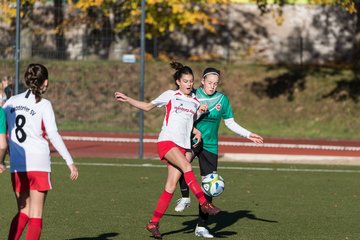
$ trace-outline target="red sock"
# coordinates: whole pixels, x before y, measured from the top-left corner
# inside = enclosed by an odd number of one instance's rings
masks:
[[[151,219],[152,222],[159,222],[161,218],[164,214],[166,211],[173,196],[173,194],[169,193],[168,192],[164,190],[162,194],[160,196],[155,210]]]
[[[206,199],[202,190],[200,186],[196,180],[195,176],[193,172],[194,171],[187,171],[189,172],[185,172],[184,175],[185,180],[190,189],[197,198],[201,206],[204,202],[206,202]]]
[[[29,217],[25,214],[21,212],[17,213],[19,214],[16,214],[11,223],[10,229],[8,237],[9,240],[18,240],[21,236],[24,229],[29,219]]]
[[[40,238],[42,227],[42,218],[30,218],[26,236],[26,240],[39,240]]]

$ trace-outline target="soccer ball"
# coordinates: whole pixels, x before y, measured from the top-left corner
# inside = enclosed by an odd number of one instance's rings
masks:
[[[224,190],[224,179],[218,174],[214,172],[205,176],[205,177],[202,181],[202,185],[201,185],[203,192],[207,195],[212,197],[216,197],[220,195]]]

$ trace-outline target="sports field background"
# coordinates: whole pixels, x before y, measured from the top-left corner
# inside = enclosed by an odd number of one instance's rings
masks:
[[[195,75],[195,87],[199,87],[201,73],[206,66],[210,65],[222,70],[222,80],[218,89],[229,97],[234,113],[235,120],[242,126],[264,137],[310,138],[337,139],[360,139],[360,131],[354,130],[360,128],[360,107],[358,103],[360,94],[358,81],[351,81],[353,74],[350,69],[344,69],[324,67],[315,68],[311,66],[272,66],[253,64],[232,64],[183,62],[193,68]],[[49,61],[45,64],[49,68],[51,85],[45,97],[52,101],[59,129],[63,131],[67,130],[111,132],[138,132],[139,122],[139,111],[131,106],[114,101],[113,95],[116,90],[120,90],[135,98],[139,97],[139,66],[117,62],[101,61]],[[162,92],[175,86],[171,78],[171,71],[168,62],[146,62],[145,100],[150,101]],[[164,109],[156,109],[145,114],[144,126],[147,133],[158,133],[162,124],[164,113]],[[0,72],[5,69],[12,69],[12,62],[0,62]],[[220,134],[234,134],[221,124]],[[29,62],[24,61],[21,66],[23,72]],[[338,87],[345,85],[345,90]],[[100,68],[102,71],[93,71]]]
[[[278,26],[271,13],[264,17],[254,3],[251,16],[246,12],[239,17],[231,19],[227,10],[223,21],[230,23],[219,26],[217,34],[209,33],[200,36],[199,45],[186,44],[185,52],[181,44],[169,45],[158,39],[160,55],[165,54],[167,58],[151,56],[153,44],[147,44],[147,56],[145,70],[145,100],[149,101],[157,96],[163,91],[174,87],[169,66],[170,60],[178,60],[192,67],[195,74],[195,87],[199,87],[201,74],[204,68],[210,66],[218,68],[222,71],[222,81],[218,89],[229,96],[236,120],[244,127],[265,137],[314,138],[337,139],[360,139],[360,131],[356,131],[360,126],[358,101],[360,95],[357,68],[352,68],[352,37],[355,31],[355,17],[340,9],[327,6],[315,7],[321,12],[311,12],[307,6],[284,7],[284,17],[288,13],[283,26]],[[114,90],[120,90],[135,98],[139,96],[140,64],[122,63],[121,53],[132,53],[138,56],[139,39],[130,33],[129,41],[135,45],[130,48],[120,46],[111,50],[120,55],[116,59],[104,56],[100,53],[110,51],[107,47],[97,47],[103,41],[110,43],[114,38],[105,33],[111,33],[113,29],[105,28],[103,34],[93,27],[76,39],[73,30],[68,28],[69,34],[64,41],[68,44],[79,41],[75,46],[55,47],[56,31],[50,27],[55,13],[67,12],[66,4],[59,8],[50,0],[43,6],[37,3],[39,18],[31,33],[33,41],[31,46],[22,46],[23,51],[31,54],[27,58],[21,54],[20,69],[20,79],[28,63],[36,61],[44,64],[49,68],[50,87],[45,97],[52,101],[60,130],[76,130],[118,132],[138,132],[139,111],[129,106],[116,103],[113,98]],[[7,25],[9,33],[4,29],[1,48],[0,76],[14,76],[15,72],[14,46],[15,40],[14,27],[0,19],[0,24]],[[163,118],[163,111],[152,111],[145,115],[145,132],[159,133]],[[211,51],[228,45],[228,49],[222,52],[220,59],[213,55]],[[268,50],[276,53],[275,62],[266,60]],[[68,56],[68,51],[79,50],[80,58]],[[231,134],[222,124],[219,134]],[[186,37],[191,39],[198,35],[190,31]],[[198,55],[195,59],[188,55],[194,51]],[[236,12],[242,12],[243,4],[235,4],[240,6]],[[243,26],[243,22],[249,24],[250,28]],[[312,24],[303,25],[308,19]],[[138,28],[134,27],[132,31],[138,33]],[[297,16],[298,12],[309,13]],[[292,1],[301,4],[303,0]],[[21,42],[25,43],[27,39],[23,37]],[[22,30],[27,26],[22,22]],[[171,39],[163,36],[163,41]],[[287,63],[279,66],[275,63]],[[239,0],[236,2],[251,2]],[[78,30],[80,26],[73,26]]]
[[[304,28],[305,19],[298,18],[300,24],[287,39],[283,40],[277,56],[279,60],[288,59],[293,65],[267,65],[262,51],[254,55],[257,43],[252,41],[255,28],[238,28],[243,32],[252,34],[240,34],[223,25],[219,34],[209,37],[209,41],[226,40],[229,54],[207,61],[210,51],[195,57],[206,60],[201,62],[185,61],[184,56],[175,56],[194,69],[197,88],[203,68],[210,66],[221,69],[223,80],[218,89],[229,96],[236,119],[242,126],[265,137],[276,137],[318,139],[360,139],[360,123],[359,112],[360,86],[357,72],[339,62],[326,62],[322,65],[317,65],[319,51],[315,51],[318,45],[329,50],[328,59],[338,59],[340,46],[346,49],[349,33],[353,34],[354,18],[329,11],[321,11],[322,17],[334,17],[335,21],[317,21]],[[210,219],[209,228],[216,238],[243,240],[360,240],[359,180],[360,166],[350,166],[255,164],[220,162],[219,172],[225,179],[225,192],[214,201],[224,212]],[[114,239],[131,240],[152,239],[144,227],[151,216],[166,179],[166,166],[159,161],[152,160],[97,158],[75,158],[80,174],[78,181],[70,182],[68,169],[60,158],[54,157],[52,168],[53,189],[49,194],[45,208],[42,240],[110,240]],[[119,59],[107,61],[98,55],[89,53],[96,41],[85,39],[89,35],[84,35],[84,41],[80,41],[82,61],[63,61],[64,52],[57,56],[59,49],[49,48],[39,38],[27,52],[32,52],[32,58],[28,60],[21,58],[20,69],[21,77],[28,63],[35,61],[43,63],[50,69],[50,88],[45,97],[52,101],[60,131],[138,132],[138,110],[115,102],[113,96],[114,90],[121,90],[133,97],[139,96],[139,64],[122,63]],[[183,213],[177,213],[173,210],[179,194],[178,190],[160,224],[160,230],[166,240],[200,239],[193,234],[198,213],[196,201],[192,195],[193,205]],[[147,60],[145,70],[145,100],[151,100],[164,90],[174,87],[168,57],[165,61]],[[9,171],[0,175],[0,239],[6,239],[10,221],[17,211]],[[13,28],[11,34],[3,33],[2,56],[0,71],[1,76],[15,74],[14,48],[15,38]],[[153,111],[145,115],[145,133],[158,133],[163,119],[163,111]],[[267,36],[272,34],[260,18],[254,17],[253,25]],[[44,31],[33,32],[35,37],[48,32],[50,37],[45,39],[54,39],[54,32],[45,27]],[[240,43],[239,53],[232,48],[228,35],[229,31],[233,42]],[[278,48],[279,41],[270,42],[266,50]],[[301,35],[300,27],[314,33],[305,36]],[[234,134],[221,125],[220,134]],[[302,64],[306,53],[310,56],[308,64]],[[250,0],[233,0],[238,3],[255,2]],[[199,180],[197,162],[194,162],[195,171]],[[45,18],[48,26],[49,15],[39,14]],[[294,0],[298,5],[308,1]],[[289,17],[283,24],[293,23]],[[280,36],[287,36],[283,27]],[[173,56],[173,52],[166,52],[166,57]],[[130,37],[131,41],[138,42],[138,38]],[[338,34],[337,29],[347,30]],[[262,40],[263,34],[255,35]],[[42,24],[38,24],[39,29],[44,29]],[[101,34],[96,36],[108,40]],[[337,47],[333,52],[332,43]],[[118,48],[120,53],[126,48]],[[175,51],[181,47],[172,47]],[[271,24],[272,28],[281,29]]]
[[[360,195],[359,181],[360,167],[252,164],[221,162],[219,172],[225,179],[225,192],[214,201],[224,211],[216,217],[211,217],[209,227],[217,238],[248,240],[281,240],[316,239],[321,240],[360,239],[360,231],[358,224],[360,220],[360,211],[358,207]],[[53,189],[49,193],[45,209],[42,239],[57,240],[64,239],[81,240],[130,239],[151,239],[144,227],[151,215],[166,178],[166,169],[162,163],[154,160],[102,159],[97,158],[76,159],[79,166],[80,175],[78,181],[72,183],[68,178],[68,169],[61,159],[55,158],[53,162]],[[160,224],[164,239],[199,239],[194,236],[193,231],[196,223],[197,209],[195,198],[191,195],[193,205],[183,213],[177,213],[173,210],[179,193],[177,192]],[[0,175],[1,192],[0,238],[5,239],[12,216],[16,213],[15,199],[10,186],[9,172]],[[194,171],[198,176],[198,167]]]

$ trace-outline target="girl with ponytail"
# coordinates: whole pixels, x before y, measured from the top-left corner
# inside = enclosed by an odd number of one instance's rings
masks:
[[[48,71],[46,67],[40,64],[30,64],[25,71],[25,82],[28,88],[25,92],[13,96],[7,100],[3,107],[6,114],[6,120],[9,139],[10,168],[12,184],[18,207],[18,211],[11,222],[8,240],[16,240],[20,238],[27,225],[26,239],[36,240],[40,238],[43,223],[42,218],[45,201],[48,191],[52,188],[50,179],[51,169],[51,164],[49,144],[45,136],[47,136],[55,148],[66,162],[70,172],[70,179],[75,181],[78,177],[78,170],[60,135],[59,135],[51,102],[43,97],[49,85],[48,75]]]
[[[194,175],[191,164],[186,158],[187,153],[191,150],[191,133],[195,134],[195,138],[200,142],[201,138],[201,134],[197,129],[193,128],[194,120],[207,110],[207,105],[201,105],[193,93],[194,76],[191,68],[178,62],[173,62],[169,65],[175,70],[173,77],[177,90],[167,90],[151,102],[145,102],[136,100],[128,96],[121,92],[115,92],[115,99],[119,102],[127,103],[139,109],[146,111],[152,110],[156,107],[166,107],[166,112],[161,131],[158,138],[157,147],[160,160],[166,163],[168,175],[164,188],[160,196],[151,220],[147,223],[146,228],[156,240],[162,238],[159,228],[159,221],[166,211],[173,196],[179,178],[183,174],[187,185],[198,200],[202,211],[207,214],[214,215],[220,212],[220,209],[216,207],[211,203],[207,201],[201,188]]]

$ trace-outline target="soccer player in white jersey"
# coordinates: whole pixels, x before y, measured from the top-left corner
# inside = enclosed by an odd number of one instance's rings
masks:
[[[48,71],[45,66],[38,64],[30,64],[27,68],[25,74],[25,80],[28,90],[23,93],[13,96],[7,100],[3,107],[6,113],[6,119],[9,137],[10,168],[12,184],[16,199],[18,208],[18,212],[13,219],[10,228],[8,239],[12,240],[20,238],[27,224],[26,240],[35,240],[40,239],[42,227],[42,218],[46,195],[51,188],[50,175],[51,169],[49,144],[46,138],[47,135],[53,145],[66,162],[70,172],[70,179],[75,181],[78,177],[78,171],[60,135],[59,135],[51,102],[41,97],[46,92],[49,83],[48,76]]]
[[[167,90],[154,100],[150,102],[139,101],[129,97],[120,92],[115,92],[115,99],[120,102],[125,102],[144,111],[148,111],[156,107],[160,107],[165,106],[166,112],[161,131],[159,135],[157,144],[159,157],[163,161],[167,163],[168,176],[166,181],[165,188],[159,198],[156,208],[150,221],[145,228],[157,239],[161,239],[162,237],[159,231],[159,222],[161,218],[166,211],[173,196],[178,180],[183,172],[186,183],[197,198],[200,204],[201,211],[207,214],[214,215],[221,211],[211,203],[207,201],[199,184],[196,180],[191,165],[185,156],[187,151],[191,148],[190,138],[192,131],[195,135],[199,142],[201,138],[201,133],[192,127],[195,119],[207,109],[206,105],[201,106],[192,91],[193,90],[194,76],[191,68],[180,63],[172,61],[171,66],[176,71],[173,77],[178,90]]]

